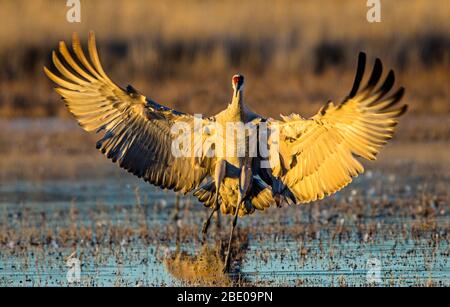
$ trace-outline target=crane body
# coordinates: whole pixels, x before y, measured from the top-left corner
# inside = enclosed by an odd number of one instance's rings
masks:
[[[358,159],[375,160],[379,151],[393,135],[400,116],[407,111],[407,105],[397,106],[404,93],[403,87],[387,97],[396,80],[391,69],[379,87],[382,72],[381,60],[377,59],[364,87],[360,87],[365,73],[366,55],[360,52],[355,80],[350,92],[341,103],[336,105],[331,101],[324,105],[314,117],[304,118],[297,114],[282,116],[281,120],[267,119],[250,110],[244,100],[244,77],[238,74],[232,77],[232,98],[226,109],[212,117],[200,120],[206,126],[215,124],[225,130],[228,125],[256,127],[256,145],[250,132],[244,131],[244,148],[240,155],[238,138],[196,127],[194,116],[166,107],[141,94],[131,86],[124,89],[115,84],[105,73],[100,63],[94,33],[90,32],[88,42],[88,57],[84,52],[78,37],[75,33],[72,42],[73,50],[71,54],[63,41],[59,43],[58,53],[53,52],[52,59],[57,74],[44,67],[45,74],[58,85],[56,92],[61,95],[70,111],[86,131],[103,134],[95,146],[109,159],[135,175],[156,186],[185,194],[191,192],[206,206],[211,208],[211,213],[203,226],[204,237],[214,211],[232,215],[230,235],[224,270],[228,272],[230,264],[230,247],[238,216],[244,216],[269,207],[307,203],[321,199],[343,188],[365,170]],[[172,129],[180,123],[189,128],[194,133],[194,142],[188,142],[192,153],[196,153],[195,145],[215,151],[214,155],[204,153],[178,156],[173,151],[176,136]],[[260,151],[251,151],[253,145],[259,149],[261,144],[270,148],[269,157],[263,157]],[[267,139],[260,139],[263,124],[278,133],[269,133]],[[263,167],[261,161],[268,159],[279,162]],[[220,143],[224,146],[219,150],[214,146]]]

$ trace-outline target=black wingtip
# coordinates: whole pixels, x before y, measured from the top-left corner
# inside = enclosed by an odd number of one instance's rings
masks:
[[[395,93],[395,98],[398,102],[399,101],[403,98],[405,92],[405,88],[404,87],[400,87],[396,94]]]
[[[372,106],[378,103],[392,88],[395,82],[395,75],[393,70],[391,69],[388,74],[384,82],[383,83],[377,91],[376,95],[378,95],[378,96],[375,101],[374,101],[368,105],[368,107]]]
[[[366,87],[369,89],[375,87],[376,83],[377,84],[381,77],[383,69],[383,66],[381,60],[378,58],[376,58],[373,69],[372,73]]]
[[[390,108],[401,100],[403,96],[405,91],[404,87],[400,87],[394,94],[385,100],[383,101],[390,101],[390,103],[389,103],[382,108],[380,110],[381,112]]]
[[[392,96],[392,100],[395,102],[397,102],[401,100],[404,95],[405,91],[405,88],[404,87],[400,87]]]
[[[353,85],[353,86],[347,98],[351,98],[355,96],[359,88],[364,74],[366,61],[366,55],[364,52],[360,52],[358,56],[357,73],[356,71],[355,79]]]
[[[396,116],[401,116],[406,113],[409,107],[407,106],[409,105],[403,105],[400,110],[398,115]]]
[[[383,84],[380,89],[380,90],[382,93],[386,93],[390,91],[392,88],[395,82],[395,74],[393,70],[391,69],[388,74]]]

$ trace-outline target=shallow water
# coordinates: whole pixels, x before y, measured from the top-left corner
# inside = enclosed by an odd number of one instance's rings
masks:
[[[389,154],[357,179],[347,188],[327,199],[310,205],[267,210],[239,220],[233,251],[232,274],[222,275],[224,244],[228,236],[229,217],[221,217],[221,227],[211,226],[208,241],[203,245],[200,240],[201,226],[209,212],[192,197],[184,196],[177,198],[174,193],[162,191],[124,172],[101,157],[95,150],[88,151],[95,144],[83,136],[73,121],[46,119],[24,120],[0,121],[0,128],[6,135],[21,136],[15,141],[9,137],[1,139],[6,144],[13,143],[3,148],[4,161],[0,186],[0,286],[64,286],[68,285],[115,286],[208,285],[241,285],[356,286],[369,285],[392,286],[421,285],[450,286],[450,231],[449,192],[450,174],[438,162],[443,156],[432,157],[434,147],[412,144],[407,145],[411,152],[405,152],[404,145],[392,147]],[[80,266],[80,281],[70,282],[67,278],[73,270],[67,265],[67,259],[78,259]],[[43,153],[33,153],[33,159],[29,161],[29,150],[43,149]],[[430,148],[421,159],[413,151],[423,152],[423,147]],[[81,138],[70,145],[75,136]],[[35,146],[43,139],[44,145]],[[22,162],[28,169],[24,172]]]
[[[110,286],[212,284],[220,269],[194,278],[184,271],[183,261],[192,267],[203,261],[195,258],[203,250],[198,236],[207,211],[191,197],[181,197],[176,211],[176,194],[162,191],[127,175],[119,177],[90,180],[47,180],[38,182],[22,181],[3,183],[0,187],[0,211],[2,235],[0,254],[0,286],[83,285]],[[401,179],[389,178],[390,174],[370,173],[360,178],[349,188],[326,201],[319,202],[311,206],[274,209],[254,214],[239,221],[238,245],[232,275],[218,284],[267,285],[295,285],[320,286],[343,285],[355,286],[372,284],[388,286],[395,285],[450,285],[448,204],[438,199],[430,205],[433,217],[410,212],[418,206],[407,207],[408,201],[413,201],[421,191],[413,178],[406,178],[413,188],[407,188]],[[217,263],[221,264],[223,249],[217,242],[225,240],[228,230],[228,219],[222,217],[222,227],[216,235],[216,228],[211,227],[208,245],[217,252]],[[66,259],[72,252],[81,264],[81,280],[75,283],[68,283]],[[182,253],[186,254],[184,261],[176,258]]]

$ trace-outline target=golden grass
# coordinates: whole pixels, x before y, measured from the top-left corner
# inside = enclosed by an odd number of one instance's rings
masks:
[[[64,1],[41,0],[25,1],[0,1],[0,19],[3,25],[0,29],[0,117],[29,116],[67,116],[67,112],[59,102],[57,95],[51,93],[51,84],[43,75],[41,66],[50,64],[50,50],[57,47],[58,40],[69,41],[72,32],[76,31],[85,39],[89,29],[96,31],[101,56],[107,72],[121,85],[132,84],[144,93],[165,104],[187,112],[201,112],[209,115],[222,109],[230,95],[229,77],[239,70],[247,76],[247,97],[250,104],[263,114],[274,116],[280,113],[301,112],[311,116],[327,99],[340,100],[351,87],[357,54],[361,50],[366,51],[371,59],[377,56],[383,59],[385,66],[395,68],[400,81],[407,89],[406,101],[411,105],[411,112],[440,114],[450,112],[448,80],[450,80],[450,2],[443,0],[412,0],[382,1],[382,22],[370,24],[366,19],[366,1],[341,0],[267,1],[261,0],[231,1],[185,1],[181,0],[131,1],[108,0],[82,1],[82,23],[69,24],[66,19],[67,8]]]
[[[126,1],[108,0],[82,1],[82,23],[69,24],[65,18],[67,9],[64,1],[48,0],[21,1],[13,0],[1,0],[0,19],[4,25],[0,30],[0,41],[3,46],[8,45],[21,44],[25,41],[36,44],[44,40],[52,42],[65,36],[75,30],[85,34],[89,29],[95,29],[99,36],[106,38],[125,39],[140,37],[161,37],[166,40],[193,40],[202,38],[239,37],[254,39],[276,35],[281,38],[288,36],[295,30],[302,43],[308,45],[323,37],[335,40],[353,39],[357,37],[384,38],[410,33],[421,34],[436,30],[448,33],[450,29],[450,3],[445,0],[435,0],[431,2],[426,0],[398,0],[382,1],[382,23],[372,25],[365,20],[367,9],[365,1],[343,0],[323,0],[319,3],[314,0],[293,1],[289,0],[270,1],[266,0],[230,0],[226,1],[180,0],[155,0],[151,1],[137,0]]]

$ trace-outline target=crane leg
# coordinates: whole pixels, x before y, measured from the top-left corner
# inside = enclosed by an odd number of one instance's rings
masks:
[[[173,216],[173,220],[176,222],[179,218],[179,208],[180,210],[179,206],[180,200],[180,196],[177,192],[175,200],[175,206]]]
[[[234,217],[232,221],[232,225],[229,240],[227,250],[224,267],[223,269],[223,273],[229,272],[230,268],[230,257],[231,245],[232,243],[234,230],[237,224],[238,214],[240,205],[240,201],[239,201],[235,212]]]
[[[215,211],[216,213],[215,212],[216,217],[215,215],[216,219],[216,231],[220,229],[221,227],[221,220],[219,208]]]
[[[218,198],[216,198],[216,200],[215,205],[207,219],[204,223],[202,229],[202,238],[203,244],[206,240],[207,233],[210,223],[211,219],[216,211],[217,213],[219,208]],[[218,215],[217,218],[219,218]]]
[[[217,219],[219,222],[219,216],[218,211],[220,207],[219,204],[220,188],[223,181],[226,175],[226,161],[222,159],[216,162],[214,173],[215,189],[216,194],[215,195],[215,203],[214,208],[208,218],[203,225],[202,232],[203,238],[203,242],[207,241],[206,240],[206,236],[210,223],[210,221],[215,212],[217,212]]]
[[[236,226],[240,207],[243,203],[248,192],[251,184],[252,176],[252,172],[250,167],[246,164],[241,167],[241,171],[239,179],[239,191],[237,203],[235,212],[232,224],[228,245],[224,268],[223,267],[223,272],[229,272],[230,266],[230,254],[233,237],[234,230]]]

